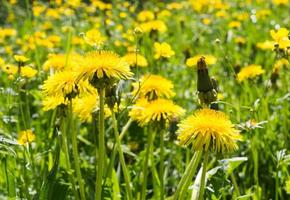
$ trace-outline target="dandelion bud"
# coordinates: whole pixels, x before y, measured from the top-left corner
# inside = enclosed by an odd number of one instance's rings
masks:
[[[276,42],[274,45],[275,49],[278,49],[279,47],[279,43]]]
[[[106,90],[106,103],[110,108],[114,108],[114,106],[116,103],[119,104],[120,100],[118,97],[120,95],[117,95],[117,87],[118,86],[114,85],[111,87],[107,87]]]
[[[208,73],[208,69],[205,61],[205,57],[201,57],[197,63],[198,75],[197,88],[198,92],[207,92],[213,89],[213,85]]]
[[[215,39],[215,43],[218,44],[220,44],[221,40],[220,42],[220,39],[216,38],[218,39]]]
[[[139,37],[142,36],[143,32],[143,31],[140,27],[136,27],[133,32],[135,36]]]
[[[209,105],[213,102],[217,100],[217,83],[214,79],[215,84],[213,84],[212,80],[209,76],[208,71],[204,57],[201,57],[197,63],[198,75],[197,87],[199,100],[202,105]]]

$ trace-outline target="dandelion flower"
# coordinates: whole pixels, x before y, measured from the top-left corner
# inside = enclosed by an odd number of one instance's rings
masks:
[[[165,23],[163,21],[159,20],[154,20],[146,22],[140,24],[140,28],[145,32],[149,32],[150,33],[152,31],[157,31],[161,33],[163,33],[167,31],[167,27]]]
[[[270,32],[272,38],[275,42],[279,44],[279,48],[283,49],[289,47],[290,47],[290,41],[288,37],[289,31],[285,28],[281,28],[276,31],[272,30]]]
[[[48,58],[43,65],[43,69],[46,71],[52,69],[59,71],[59,70],[68,69],[72,69],[79,65],[82,61],[82,57],[79,55],[75,53],[73,53],[68,55],[58,54],[49,54]]]
[[[35,76],[37,74],[37,70],[36,70],[29,66],[25,66],[21,67],[21,75],[25,77],[31,78]]]
[[[142,22],[149,21],[154,19],[154,13],[148,10],[142,10],[144,11],[139,12],[137,16],[137,20]]]
[[[168,43],[164,42],[160,43],[156,42],[154,43],[155,53],[154,58],[157,59],[159,59],[161,57],[165,58],[169,58],[173,56],[174,54],[175,56],[175,52],[171,49],[171,47]]]
[[[208,65],[212,65],[216,63],[217,62],[217,58],[211,55],[196,55],[196,56],[189,58],[186,60],[186,64],[188,67],[192,67],[197,65],[198,60],[202,57],[204,57],[206,61],[206,62]]]
[[[148,63],[145,57],[139,54],[136,55],[136,53],[129,53],[122,57],[126,60],[125,61],[131,66],[129,67],[135,67],[136,65],[142,67],[147,67],[148,65]]]
[[[68,101],[62,96],[45,96],[42,101],[43,110],[46,111],[55,109],[58,106],[63,105],[67,105]]]
[[[144,104],[142,109],[140,109],[140,104],[139,107],[140,115],[136,115],[133,110],[130,116],[132,117],[132,116],[136,117],[135,120],[137,120],[140,125],[143,126],[151,122],[171,121],[174,118],[182,116],[185,112],[185,110],[179,106],[174,104],[171,100],[161,99],[156,99],[158,100],[151,101],[147,103],[143,102],[142,103]]]
[[[88,31],[85,34],[84,38],[86,43],[92,46],[102,46],[105,41],[106,41],[106,37],[102,36],[100,31],[96,29],[92,29]]]
[[[24,130],[26,131],[21,131],[19,134],[18,140],[18,144],[22,145],[33,142],[35,140],[35,136],[32,131],[33,130]]]
[[[23,63],[28,61],[30,59],[22,55],[14,55],[14,59],[18,62],[19,62]]]
[[[122,58],[118,55],[113,52],[109,51],[92,51],[94,52],[90,52],[84,57],[84,61],[83,66],[81,64],[75,71],[77,75],[78,73],[78,79],[85,78],[83,79],[88,79],[92,80],[93,78],[100,79],[106,78],[113,79],[129,79],[133,74],[134,73],[130,72],[130,68],[127,62]]]
[[[247,66],[241,69],[241,70],[237,75],[237,79],[240,83],[241,82],[247,79],[254,78],[260,75],[265,73],[265,69],[264,71],[260,65],[258,65],[253,64],[248,66]]]
[[[51,76],[46,80],[44,82],[42,89],[45,96],[63,96],[64,98],[71,97],[79,93],[86,93],[84,92],[92,93],[93,87],[86,81],[80,80],[82,81],[76,82],[76,77],[73,72],[69,71],[63,71],[55,74]]]
[[[273,41],[265,40],[267,41],[257,43],[257,48],[264,50],[273,49],[275,44],[275,42]]]
[[[194,150],[203,150],[207,151],[208,149],[219,152],[230,151],[237,149],[236,141],[241,140],[241,137],[238,130],[235,129],[233,124],[229,119],[223,112],[205,108],[198,111],[193,115],[188,117],[179,124],[178,134],[178,139],[181,145],[188,145],[192,142]]]
[[[91,122],[92,120],[92,113],[98,110],[99,109],[98,104],[98,97],[97,92],[96,94],[92,94],[83,96],[84,97],[75,98],[73,101],[73,112],[76,113],[79,118],[83,121]]]
[[[173,91],[173,87],[174,87],[173,83],[169,80],[166,79],[161,76],[157,75],[148,74],[141,77],[140,82],[137,82],[133,83],[134,90],[133,90],[132,94],[135,95],[139,95],[140,98],[145,97],[150,100],[153,99],[160,97],[164,97],[169,98],[174,96],[175,94]]]

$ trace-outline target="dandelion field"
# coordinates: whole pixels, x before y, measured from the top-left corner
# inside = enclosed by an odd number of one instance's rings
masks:
[[[52,0],[48,1],[16,0],[0,0],[0,199],[81,199],[126,199],[133,200],[158,199],[165,200],[202,199],[279,200],[290,199],[290,116],[289,112],[290,90],[289,78],[290,32],[290,0],[216,0],[146,1]]]

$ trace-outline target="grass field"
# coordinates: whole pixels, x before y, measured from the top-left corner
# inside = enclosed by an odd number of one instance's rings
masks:
[[[289,82],[290,28],[290,0],[221,0],[145,1],[54,0],[46,1],[18,0],[0,0],[0,199],[49,199],[53,200],[74,199],[116,199],[143,200],[147,199],[186,200],[217,199],[254,200],[290,200],[290,86]]]

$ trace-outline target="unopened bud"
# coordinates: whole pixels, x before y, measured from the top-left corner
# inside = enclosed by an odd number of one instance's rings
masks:
[[[209,76],[208,71],[206,64],[205,59],[206,58],[202,57],[198,60],[197,64],[198,78],[197,84],[197,88],[198,92],[205,92],[209,91],[213,89],[213,85]]]
[[[136,36],[140,37],[143,33],[143,31],[140,27],[136,27],[133,32],[135,36]]]

